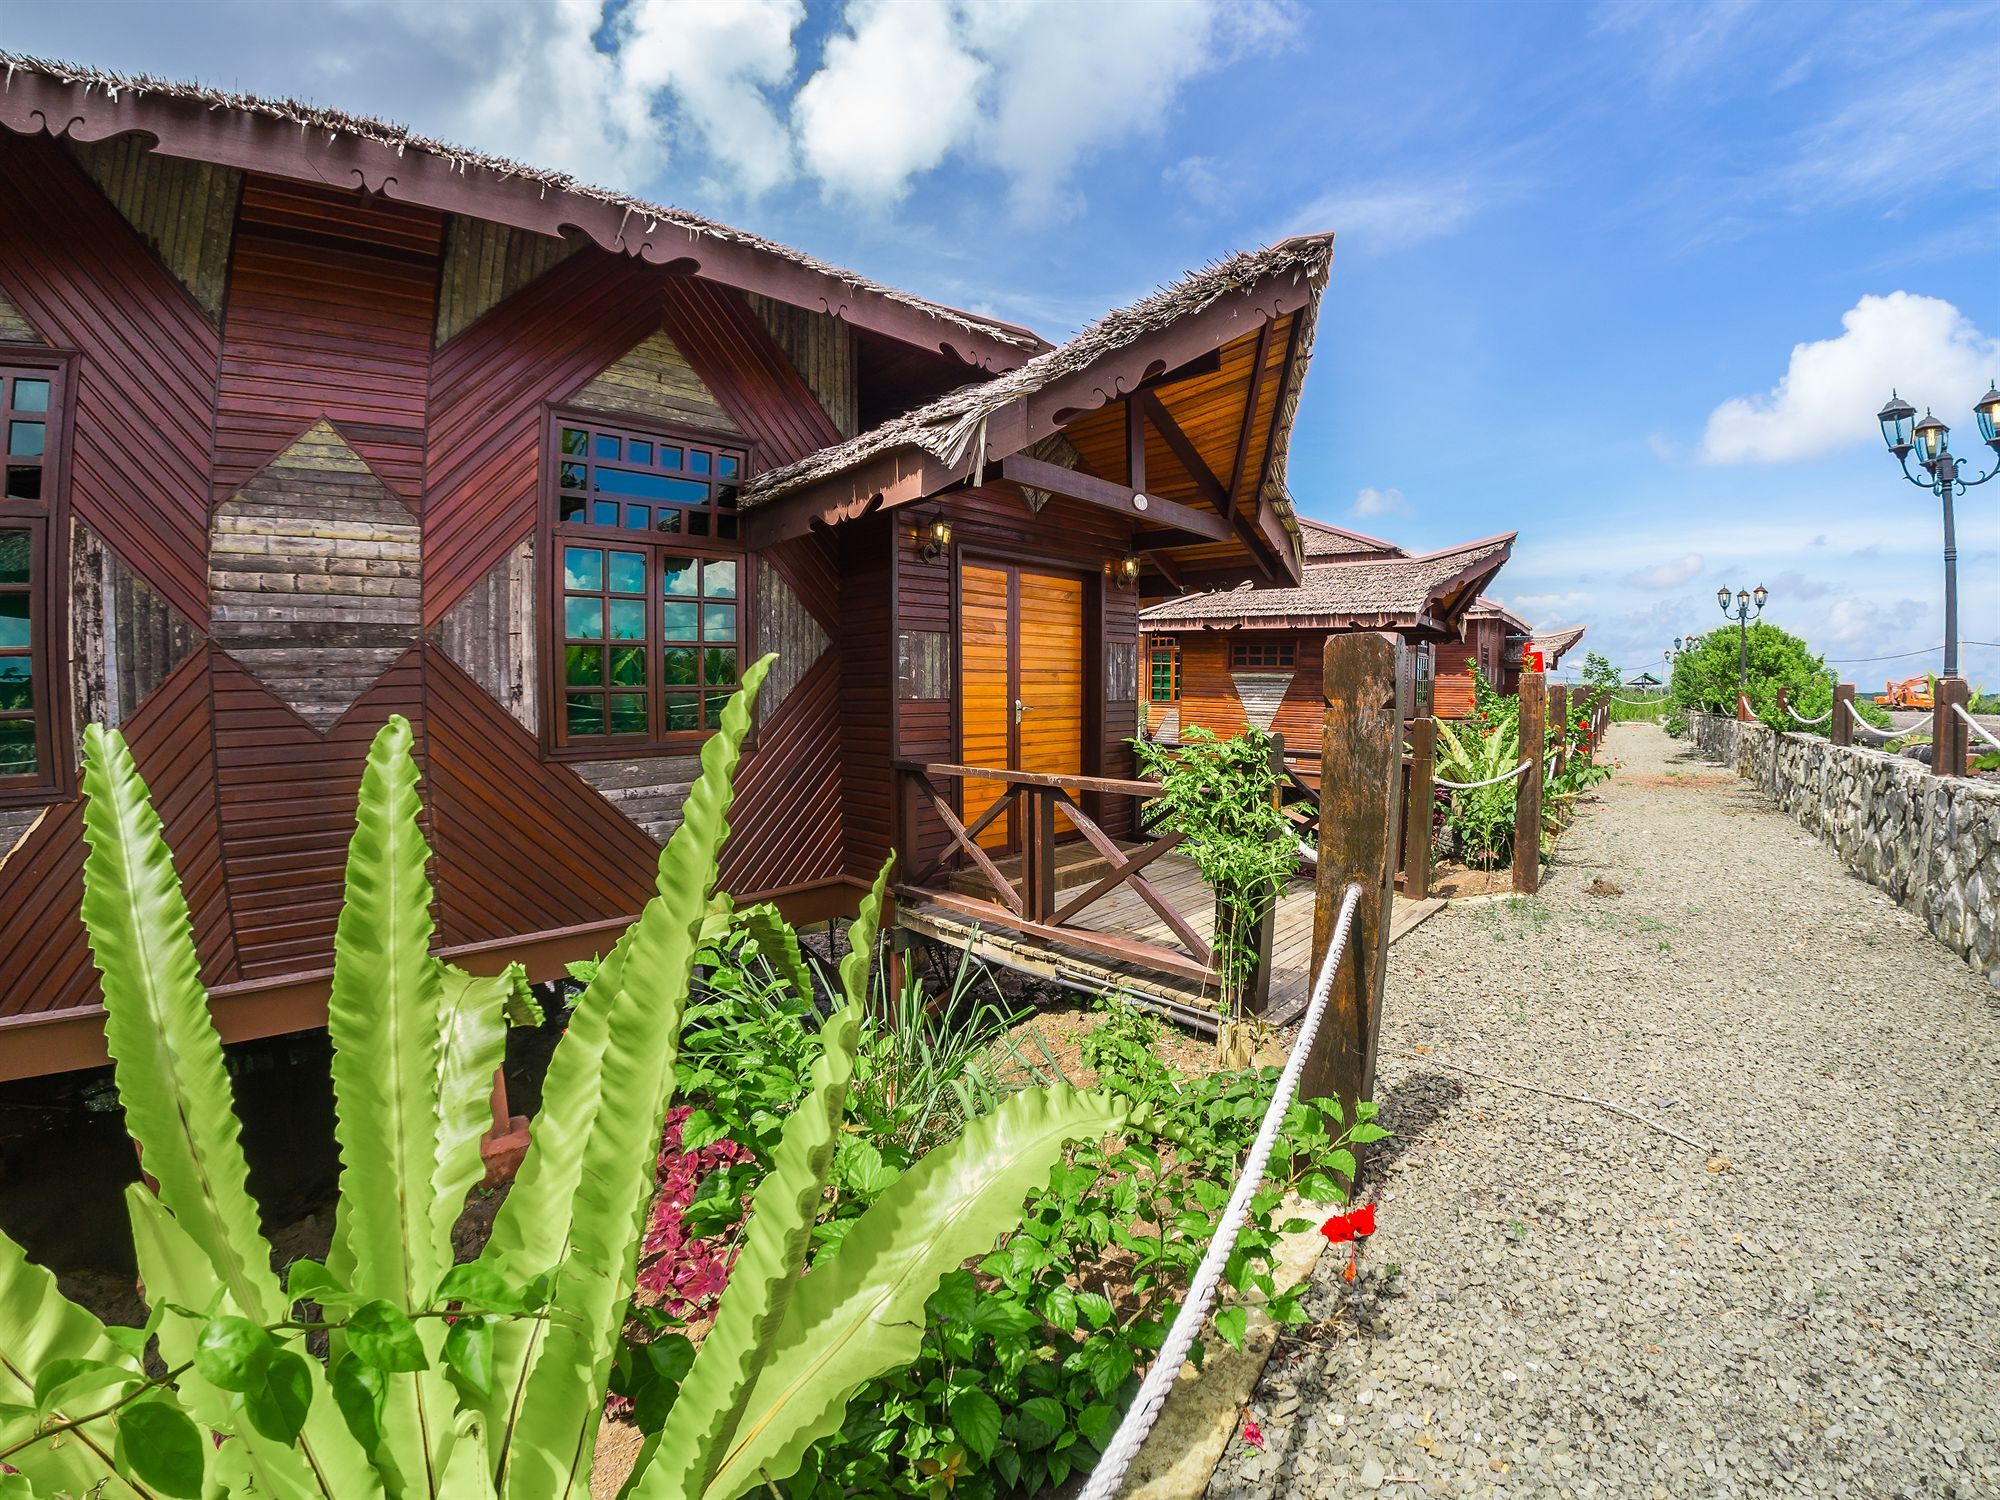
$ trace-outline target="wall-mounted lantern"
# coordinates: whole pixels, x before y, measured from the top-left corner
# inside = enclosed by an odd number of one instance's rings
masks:
[[[1113,582],[1121,589],[1128,589],[1134,586],[1139,578],[1141,570],[1141,559],[1135,554],[1127,554],[1112,565]]]
[[[926,560],[935,561],[948,551],[952,538],[952,530],[948,521],[940,516],[933,519],[924,535],[922,554]]]

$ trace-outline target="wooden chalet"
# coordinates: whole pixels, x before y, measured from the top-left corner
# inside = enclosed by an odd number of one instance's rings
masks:
[[[1309,760],[1317,758],[1321,705],[1319,663],[1329,634],[1376,630],[1397,640],[1405,715],[1417,711],[1419,687],[1429,676],[1430,651],[1456,647],[1468,610],[1510,556],[1513,532],[1415,556],[1394,544],[1303,517],[1304,573],[1297,586],[1255,589],[1245,586],[1184,594],[1148,605],[1143,611],[1147,676],[1146,732],[1169,742],[1195,723],[1225,737],[1252,726],[1283,734],[1289,755]]]
[[[1579,625],[1558,631],[1537,633],[1531,625],[1497,601],[1481,596],[1466,614],[1462,640],[1437,648],[1433,694],[1434,711],[1439,718],[1462,718],[1474,709],[1474,666],[1501,694],[1517,693],[1526,647],[1542,651],[1544,672],[1554,673],[1562,656],[1580,642],[1587,627]]]
[[[885,854],[901,852],[904,910],[956,914],[1044,943],[1089,915],[1050,878],[1056,844],[1088,848],[1119,895],[1158,912],[1131,860],[1141,592],[1302,583],[1307,552],[1285,493],[1285,458],[1332,236],[1304,237],[1212,266],[1053,347],[1027,330],[925,301],[728,227],[334,112],[0,55],[0,421],[8,438],[0,512],[0,1078],[101,1062],[99,997],[80,919],[79,731],[92,720],[122,728],[154,793],[186,887],[218,1026],[233,1040],[320,1024],[356,788],[371,735],[396,712],[420,733],[439,949],[477,970],[520,959],[538,979],[604,947],[646,900],[705,735],[747,660],[778,652],[741,774],[723,882],[808,920],[849,912]],[[1143,961],[1158,954],[1109,934],[1083,941]],[[1174,929],[1183,970],[1199,972],[1207,950]]]

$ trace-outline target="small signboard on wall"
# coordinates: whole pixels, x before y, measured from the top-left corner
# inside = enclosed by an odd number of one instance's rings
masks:
[[[1539,648],[1529,647],[1523,651],[1523,672],[1540,673],[1545,672],[1544,654]]]

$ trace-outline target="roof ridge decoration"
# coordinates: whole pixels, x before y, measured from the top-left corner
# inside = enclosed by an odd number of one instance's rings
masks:
[[[986,424],[1008,406],[1121,351],[1145,335],[1209,308],[1226,296],[1281,279],[1307,282],[1312,294],[1299,317],[1308,322],[1332,266],[1332,233],[1294,237],[1257,251],[1244,251],[1208,264],[1128,306],[1108,312],[1062,344],[993,379],[962,386],[842,443],[760,475],[744,488],[743,506],[763,505],[898,448],[915,447],[948,467],[987,461]],[[1282,512],[1289,518],[1291,506],[1282,484],[1282,454],[1269,466]],[[1307,357],[1310,331],[1302,326],[1295,361]],[[1123,391],[1100,391],[1100,403],[1121,397]],[[1289,426],[1289,413],[1280,413],[1279,426]]]
[[[577,224],[604,248],[656,260],[670,259],[671,245],[649,257],[647,238],[663,225],[679,230],[688,241],[708,241],[770,257],[806,275],[831,281],[847,292],[879,298],[925,316],[975,340],[991,341],[1018,358],[1049,349],[1048,342],[1028,329],[922,298],[828,263],[779,242],[692,213],[580,181],[566,173],[539,168],[426,136],[392,122],[291,99],[275,99],[141,74],[132,75],[0,50],[0,127],[93,143],[136,131],[150,134],[168,154],[263,170],[283,170],[237,159],[247,152],[238,133],[233,157],[202,150],[189,131],[176,132],[168,118],[97,118],[70,104],[61,118],[19,88],[18,74],[82,90],[83,101],[100,91],[114,107],[132,99],[193,106],[210,114],[226,111],[297,128],[306,145],[315,132],[324,133],[327,151],[344,137],[394,153],[381,162],[343,161],[337,164],[358,180],[344,184],[382,193],[394,184],[393,198],[416,203],[394,168],[409,152],[438,159],[451,174],[470,182],[476,172],[498,178],[488,189],[515,182],[534,185],[545,202],[552,193],[621,212],[614,226]],[[547,227],[496,214],[496,220],[555,235],[552,213],[541,213]],[[646,222],[636,239],[626,233],[636,215]],[[849,310],[828,300],[823,310],[837,314]],[[475,209],[447,208],[479,217]],[[955,348],[961,359],[977,355]]]

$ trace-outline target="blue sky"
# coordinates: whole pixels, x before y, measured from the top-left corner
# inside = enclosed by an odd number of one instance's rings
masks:
[[[1061,335],[1204,260],[1305,228],[1337,230],[1336,260],[1292,457],[1291,486],[1306,513],[1425,548],[1515,528],[1522,539],[1494,591],[1537,624],[1589,623],[1591,643],[1634,671],[1655,663],[1669,636],[1717,626],[1716,586],[1770,586],[1770,617],[1838,660],[1925,650],[1941,640],[1938,504],[1897,477],[1871,419],[1892,384],[1951,424],[1960,453],[1985,460],[1969,412],[2000,359],[2000,4],[1703,3],[1304,5],[1285,1],[1064,5],[1041,0],[575,0],[117,4],[0,0],[0,46],[359,109],[751,227],[893,283]],[[2000,642],[2000,480],[1960,502],[1962,635]],[[1844,667],[1863,684],[1937,665],[1936,655]],[[2000,687],[2000,648],[1967,647],[1967,675]]]

